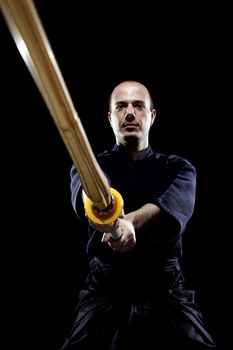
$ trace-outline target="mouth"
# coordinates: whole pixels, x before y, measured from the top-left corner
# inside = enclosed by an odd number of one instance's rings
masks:
[[[131,130],[135,130],[135,128],[136,128],[140,125],[133,123],[125,123],[121,126],[123,126],[124,129],[125,127],[125,129],[130,131]]]

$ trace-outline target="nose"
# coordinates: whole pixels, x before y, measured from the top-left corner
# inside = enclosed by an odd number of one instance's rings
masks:
[[[129,104],[127,107],[126,112],[126,116],[124,117],[128,120],[133,120],[135,117],[135,112],[133,107],[132,104]]]

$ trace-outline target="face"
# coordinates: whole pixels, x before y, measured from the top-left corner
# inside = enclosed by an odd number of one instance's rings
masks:
[[[156,114],[155,109],[151,110],[151,102],[149,93],[145,86],[136,82],[124,82],[117,86],[113,91],[111,98],[111,110],[108,114],[109,120],[116,138],[117,144],[127,145],[130,141],[142,144],[143,147],[148,147],[148,142],[149,130],[154,121]]]

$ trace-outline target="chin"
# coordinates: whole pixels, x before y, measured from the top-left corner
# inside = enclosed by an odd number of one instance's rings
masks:
[[[139,135],[135,133],[131,133],[123,136],[123,140],[128,143],[138,143],[139,139]]]

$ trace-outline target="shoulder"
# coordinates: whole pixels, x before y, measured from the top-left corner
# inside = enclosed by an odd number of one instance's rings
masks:
[[[105,158],[111,156],[112,154],[113,153],[109,150],[106,150],[96,155],[96,158],[99,159]]]
[[[153,152],[153,154],[154,158],[160,160],[158,161],[164,162],[168,164],[178,163],[187,165],[194,166],[189,160],[181,156],[174,154],[166,154],[158,152]]]
[[[181,156],[176,155],[172,154],[167,156],[167,162],[171,164],[178,164],[185,166],[192,167],[190,168],[195,168],[195,166],[187,159]]]
[[[178,171],[184,169],[186,169],[196,173],[196,169],[194,165],[187,159],[181,156],[174,154],[166,154],[157,152],[153,152],[153,158],[160,163],[161,166],[164,167]]]
[[[111,162],[116,160],[117,159],[121,158],[121,153],[117,150],[113,148],[114,149],[108,149],[96,155],[96,159],[97,159],[99,163]]]

